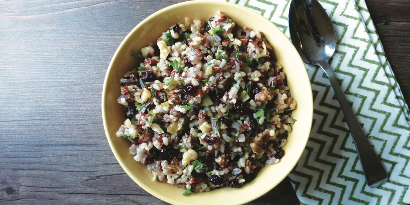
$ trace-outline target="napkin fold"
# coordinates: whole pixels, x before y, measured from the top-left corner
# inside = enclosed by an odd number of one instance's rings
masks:
[[[291,181],[301,204],[410,204],[410,144],[409,109],[387,59],[364,0],[319,0],[331,18],[339,39],[335,53],[329,63],[334,69],[348,100],[352,102],[352,106],[357,116],[375,149],[380,156],[390,176],[389,181],[378,188],[371,188],[367,186],[358,155],[352,138],[340,107],[326,74],[318,67],[306,65],[307,71],[311,82],[314,102],[314,117],[310,137],[306,147],[298,163],[289,175]],[[288,22],[288,13],[291,0],[227,0],[230,2],[244,6],[260,14],[272,22],[289,37]]]

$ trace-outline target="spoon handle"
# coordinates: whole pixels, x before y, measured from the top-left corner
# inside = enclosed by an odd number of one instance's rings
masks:
[[[388,180],[388,175],[386,170],[365,134],[356,117],[338,82],[334,72],[327,62],[319,64],[324,70],[327,74],[341,107],[346,120],[349,127],[355,143],[367,183],[371,187],[377,187],[384,183]]]

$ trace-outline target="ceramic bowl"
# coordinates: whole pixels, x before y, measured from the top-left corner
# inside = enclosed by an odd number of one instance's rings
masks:
[[[254,200],[272,189],[285,178],[296,164],[304,149],[308,139],[312,121],[313,108],[311,87],[305,67],[300,57],[290,41],[274,24],[260,15],[246,8],[231,3],[211,1],[192,1],[174,5],[161,10],[153,14],[137,25],[122,42],[113,57],[107,72],[104,84],[102,100],[102,112],[105,131],[109,144],[118,162],[129,176],[141,187],[156,197],[171,204],[241,204]],[[177,23],[184,22],[184,18],[188,16],[192,19],[200,19],[205,21],[218,10],[223,11],[240,26],[262,31],[275,50],[278,61],[283,65],[291,91],[292,97],[297,100],[297,108],[292,115],[297,121],[288,137],[288,142],[284,149],[285,155],[278,164],[265,166],[255,179],[241,188],[223,188],[204,193],[192,194],[183,197],[184,189],[168,184],[152,180],[152,175],[143,164],[135,161],[129,151],[130,143],[122,138],[118,138],[115,133],[125,120],[124,107],[116,102],[120,94],[120,80],[126,72],[138,65],[137,58],[131,56],[130,52],[139,51],[143,47],[155,42],[158,37],[171,26]]]

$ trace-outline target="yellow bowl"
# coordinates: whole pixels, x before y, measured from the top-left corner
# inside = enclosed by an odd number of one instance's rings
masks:
[[[118,162],[129,176],[141,187],[156,197],[167,202],[174,204],[242,204],[258,198],[273,188],[285,178],[296,164],[302,153],[307,142],[311,126],[313,110],[311,87],[305,67],[299,55],[287,37],[272,23],[258,14],[246,8],[231,3],[210,1],[194,1],[174,5],[161,10],[148,17],[134,28],[123,41],[113,57],[108,69],[105,79],[102,100],[102,112],[105,132],[111,148]],[[278,61],[283,65],[293,97],[297,100],[297,108],[292,115],[297,121],[294,125],[293,130],[289,135],[287,144],[284,149],[285,155],[278,164],[265,166],[255,179],[241,188],[224,188],[205,193],[182,195],[185,190],[169,184],[152,181],[152,175],[145,166],[135,161],[129,151],[130,143],[126,140],[116,137],[116,132],[125,119],[124,106],[117,103],[117,99],[120,95],[120,80],[126,72],[138,65],[137,58],[130,56],[131,52],[137,51],[151,43],[155,42],[158,37],[171,26],[179,22],[184,22],[184,17],[188,16],[192,19],[208,20],[218,10],[223,11],[240,26],[263,31],[267,39],[274,48]]]

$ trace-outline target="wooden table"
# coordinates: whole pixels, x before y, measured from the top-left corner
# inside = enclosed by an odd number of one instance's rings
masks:
[[[118,164],[109,147],[104,132],[101,114],[101,96],[103,80],[111,58],[117,47],[131,29],[149,15],[160,9],[184,0],[118,1],[97,0],[75,1],[33,1],[24,0],[20,1],[0,1],[0,151],[0,203],[15,204],[126,204],[130,203],[143,204],[158,204],[163,202],[144,191],[129,178]],[[408,49],[410,45],[410,1],[393,0],[386,4],[384,0],[367,0],[368,7],[374,20],[383,45],[407,101],[410,102],[410,57]],[[255,205],[265,201],[271,204],[299,204],[298,200],[287,178],[282,183],[267,194],[251,203]]]

